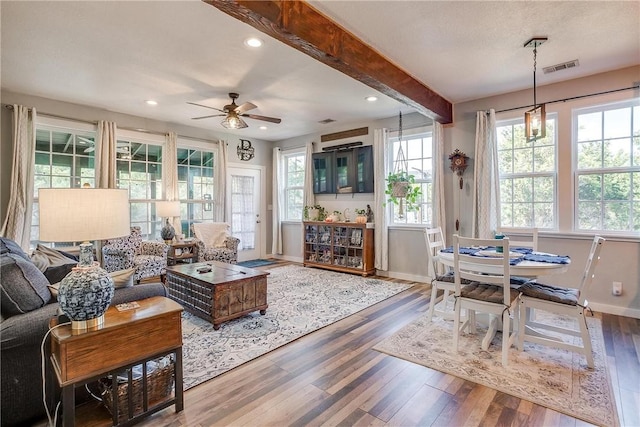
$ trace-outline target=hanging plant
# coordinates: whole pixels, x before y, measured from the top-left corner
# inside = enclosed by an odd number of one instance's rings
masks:
[[[385,193],[388,197],[387,201],[395,204],[399,206],[399,216],[403,218],[405,204],[408,211],[418,210],[419,206],[420,196],[422,195],[420,186],[416,184],[414,175],[408,173],[408,166],[402,146],[402,114],[400,111],[399,118],[399,146],[395,161],[395,170],[386,177],[387,185]]]

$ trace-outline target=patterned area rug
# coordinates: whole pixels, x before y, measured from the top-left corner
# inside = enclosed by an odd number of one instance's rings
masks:
[[[432,323],[424,316],[375,346],[376,350],[462,378],[598,425],[619,426],[616,407],[607,365],[601,323],[598,318],[587,318],[593,346],[595,366],[593,370],[587,368],[585,358],[579,354],[525,342],[525,351],[519,352],[514,348],[510,351],[508,368],[503,368],[501,364],[501,333],[496,334],[487,352],[480,348],[480,338],[487,330],[478,329],[479,336],[465,334],[461,336],[457,355],[452,349],[452,335],[453,323],[434,316]],[[553,320],[556,324],[574,322],[570,319],[555,315]]]
[[[349,316],[411,287],[409,285],[322,270],[290,265],[268,270],[268,308],[264,317],[257,312],[222,324],[219,330],[215,331],[211,323],[183,311],[183,349],[184,389],[188,389],[307,334]]]

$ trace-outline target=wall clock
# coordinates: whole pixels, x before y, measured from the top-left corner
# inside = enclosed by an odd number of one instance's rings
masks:
[[[467,162],[469,158],[465,153],[460,151],[459,149],[455,149],[454,152],[449,155],[450,165],[450,169],[454,172],[459,176],[459,189],[462,190],[463,188],[463,179],[462,177],[466,168],[467,168],[468,164]],[[460,197],[458,192],[458,197],[457,210],[456,217],[459,218],[460,201]],[[458,232],[460,228],[460,222],[457,218],[455,222],[455,228]]]
[[[237,148],[237,154],[240,160],[247,161],[251,160],[254,156],[254,147],[252,147],[251,142],[248,140],[241,139],[239,144]]]

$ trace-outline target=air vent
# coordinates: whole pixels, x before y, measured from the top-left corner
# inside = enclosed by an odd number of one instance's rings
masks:
[[[579,65],[579,61],[577,59],[575,60],[569,61],[564,63],[558,64],[551,66],[543,68],[544,74],[546,74],[555,72],[559,71],[576,67]]]
[[[336,120],[328,118],[320,121],[318,122],[321,124],[326,124],[331,123],[336,121]]]

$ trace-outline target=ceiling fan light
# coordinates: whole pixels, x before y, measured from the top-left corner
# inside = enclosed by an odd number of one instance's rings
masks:
[[[221,122],[222,126],[228,129],[237,129],[246,128],[249,126],[238,116],[234,112],[230,112],[226,118]]]

